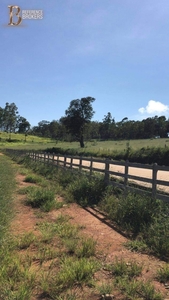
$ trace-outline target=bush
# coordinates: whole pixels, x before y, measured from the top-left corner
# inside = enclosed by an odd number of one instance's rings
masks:
[[[165,215],[164,214],[154,217],[148,229],[144,233],[144,240],[145,238],[147,244],[151,249],[153,253],[162,258],[168,260],[169,258],[169,215]]]
[[[54,207],[55,203],[55,196],[54,191],[42,188],[36,188],[29,190],[28,195],[27,204],[32,206],[34,208],[40,208],[45,211],[48,211]]]
[[[128,194],[127,198],[121,197],[119,200],[116,215],[116,219],[118,224],[125,228],[126,226],[132,231],[134,235],[136,235],[144,229],[142,228],[147,228],[151,222],[154,214],[155,213],[158,206],[158,203],[154,200],[149,197],[145,196],[146,195],[142,196],[135,194]]]
[[[97,178],[90,178],[90,179],[85,176],[80,176],[80,177],[70,184],[69,185],[67,190],[68,194],[70,194],[73,200],[83,206],[98,204],[98,203],[100,200],[104,191],[105,187],[103,179]]]

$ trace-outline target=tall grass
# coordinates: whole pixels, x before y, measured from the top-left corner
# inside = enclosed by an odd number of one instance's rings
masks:
[[[13,251],[15,247],[14,241],[11,237],[9,231],[9,226],[11,219],[13,216],[13,193],[15,189],[15,170],[11,162],[7,157],[0,155],[0,172],[1,176],[0,185],[0,262],[1,266],[0,271],[0,299],[8,300],[9,299],[13,300],[16,299],[25,300],[29,300],[31,296],[31,291],[34,284],[34,276],[26,270],[22,264],[18,256]]]
[[[164,259],[169,260],[169,204],[157,199],[156,200],[146,196],[147,195],[142,196],[135,194],[130,193],[125,198],[123,194],[114,193],[112,188],[108,188],[99,204],[100,208],[106,212],[111,220],[115,221],[119,228],[129,235],[135,239],[138,239],[139,243],[133,247],[133,249],[137,247],[140,243],[140,250],[144,246],[144,252],[147,246],[150,252]]]
[[[8,227],[9,221],[11,219],[12,213],[12,200],[13,202],[12,194],[15,188],[15,181],[14,177],[15,171],[13,167],[12,168],[11,163],[7,157],[0,155],[0,173],[1,177],[0,184],[0,243],[4,236],[4,235]]]

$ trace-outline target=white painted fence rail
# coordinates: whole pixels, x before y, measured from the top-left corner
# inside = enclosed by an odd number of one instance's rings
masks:
[[[142,164],[136,163],[131,163],[128,161],[122,162],[109,159],[100,159],[66,155],[54,154],[47,153],[29,152],[29,157],[36,161],[40,161],[46,164],[52,164],[52,165],[71,169],[71,170],[75,169],[81,172],[87,170],[89,175],[93,175],[97,173],[104,175],[104,180],[107,185],[113,185],[122,188],[126,191],[132,191],[138,193],[148,193],[151,197],[160,199],[169,202],[169,167],[164,166],[160,166],[155,163],[151,165]]]
[[[113,185],[121,188],[125,191],[132,191],[136,193],[145,193],[155,198],[169,202],[169,167],[165,166],[160,166],[155,163],[151,165],[142,164],[138,163],[131,163],[128,161],[122,162],[109,159],[100,159],[83,157],[79,156],[75,156],[46,153],[42,152],[43,153],[32,151],[28,152],[15,150],[11,149],[6,150],[6,152],[14,153],[18,156],[19,155],[26,155],[35,161],[43,162],[45,164],[49,164],[55,166],[66,168],[72,170],[77,170],[80,172],[86,171],[89,176],[97,174],[95,173],[103,174],[106,185]]]

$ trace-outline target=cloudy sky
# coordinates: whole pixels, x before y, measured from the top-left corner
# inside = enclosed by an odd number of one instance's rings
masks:
[[[131,120],[139,120],[157,115],[164,115],[169,118],[169,0],[144,0],[140,1],[132,0],[64,0],[30,0],[29,2],[22,0],[15,1],[1,0],[0,9],[0,106],[4,107],[6,102],[14,102],[18,107],[20,115],[27,118],[31,125],[35,125],[42,120],[58,120],[65,112],[71,100],[89,96],[94,97],[96,100],[93,105],[95,111],[94,120],[101,121],[109,111],[117,122],[126,117]],[[8,5],[17,5],[23,10],[43,10],[43,20],[23,20],[19,26],[8,26],[9,20],[9,10]]]

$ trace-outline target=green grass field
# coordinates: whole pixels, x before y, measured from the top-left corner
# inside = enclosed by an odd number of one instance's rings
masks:
[[[107,154],[111,153],[113,151],[124,151],[130,147],[133,150],[137,150],[143,148],[159,147],[164,148],[169,146],[169,139],[166,138],[156,139],[130,140],[112,141],[99,141],[95,140],[91,141],[85,141],[85,148],[81,149],[78,142],[64,142],[52,140],[50,138],[46,138],[28,135],[25,142],[25,134],[16,134],[12,133],[10,142],[8,141],[9,137],[9,134],[4,132],[0,132],[0,149],[8,148],[17,149],[26,149],[43,150],[47,148],[51,148],[55,147],[57,148],[61,148],[65,150],[69,149],[73,149],[80,153],[81,151],[84,153],[92,152],[94,154],[100,154],[103,152]]]

